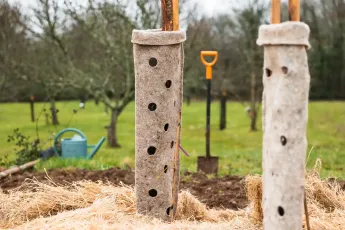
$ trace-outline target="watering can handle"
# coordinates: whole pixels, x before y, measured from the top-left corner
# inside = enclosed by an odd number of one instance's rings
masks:
[[[60,136],[67,132],[74,132],[79,134],[82,138],[86,139],[86,137],[80,130],[73,128],[67,128],[59,132],[56,136],[54,140],[53,149],[54,147],[55,156],[59,157],[59,154],[56,147],[57,141],[59,140]]]
[[[218,52],[216,51],[201,51],[200,55],[202,63],[205,65],[206,69],[206,79],[211,80],[212,78],[212,68],[216,63],[218,59]],[[205,56],[210,56],[214,57],[214,60],[212,62],[208,62],[205,60]]]

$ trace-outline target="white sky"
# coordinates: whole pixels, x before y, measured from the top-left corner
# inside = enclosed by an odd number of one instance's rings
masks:
[[[241,3],[239,2],[244,2],[247,0],[187,0],[192,4],[198,1],[201,6],[203,7],[200,7],[201,13],[207,14],[207,15],[211,16],[220,12],[226,12],[226,10],[229,10],[230,6],[230,2],[234,2]],[[36,4],[36,0],[7,0],[11,3],[19,2],[24,8],[28,8],[31,4],[31,6]],[[87,0],[73,0],[77,3],[83,3],[87,2]],[[57,0],[62,3],[63,3],[63,0]],[[156,0],[159,1],[161,0]]]
[[[237,8],[244,4],[248,3],[249,0],[186,0],[192,5],[198,3],[200,7],[199,8],[201,14],[205,14],[209,16],[214,16],[215,14],[222,13],[230,12],[231,7],[235,7]],[[31,6],[36,5],[36,0],[7,0],[11,3],[19,2],[24,8],[29,8],[30,4]],[[87,3],[88,0],[74,0],[75,3],[80,4]],[[56,0],[62,4],[63,4],[64,0]],[[262,0],[260,1],[266,2],[270,2],[270,0]],[[287,0],[282,0],[282,2],[287,2]],[[122,1],[126,2],[129,0],[123,0]],[[161,0],[157,0],[155,1],[159,1]]]

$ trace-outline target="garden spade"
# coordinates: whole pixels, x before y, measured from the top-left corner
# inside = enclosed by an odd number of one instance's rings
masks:
[[[205,65],[206,69],[207,94],[206,118],[206,157],[202,156],[198,156],[197,167],[197,171],[201,171],[206,173],[209,174],[217,174],[218,172],[218,164],[219,158],[217,157],[212,157],[210,153],[210,118],[211,114],[210,110],[211,106],[211,91],[212,71],[212,67],[216,64],[218,57],[218,52],[216,51],[202,51],[201,54],[201,60],[204,65]],[[206,56],[214,57],[214,60],[211,62],[207,62],[205,59]]]

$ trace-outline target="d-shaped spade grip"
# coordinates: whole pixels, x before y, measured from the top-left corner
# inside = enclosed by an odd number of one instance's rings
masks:
[[[218,52],[216,51],[201,51],[201,59],[202,63],[206,66],[206,78],[207,80],[211,80],[212,78],[212,68],[216,63],[218,59]],[[209,56],[214,57],[214,60],[212,62],[208,62],[205,60],[205,56]]]

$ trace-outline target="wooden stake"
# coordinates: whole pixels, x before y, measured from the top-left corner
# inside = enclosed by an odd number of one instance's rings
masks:
[[[300,21],[300,0],[289,0],[289,17],[291,21]]]
[[[309,217],[308,208],[307,203],[306,192],[304,192],[304,206],[306,221],[307,230],[311,230],[310,222]]]
[[[175,31],[179,30],[179,13],[178,0],[161,0],[162,16],[162,30],[165,31]]]
[[[178,31],[179,29],[179,0],[161,0],[162,14],[162,30],[165,31]],[[177,203],[176,205],[175,202],[177,202],[177,196],[179,187],[179,155],[179,151],[180,129],[180,125],[178,127],[176,141],[175,140],[176,146],[176,148],[174,156],[174,172],[173,179],[172,198],[172,202],[171,200],[172,205],[169,209],[169,213],[170,212],[170,208],[171,210],[172,208],[175,215]],[[181,119],[181,114],[179,114],[179,119],[178,124],[180,124]],[[171,215],[171,219],[170,220],[172,221],[174,215]]]
[[[281,21],[281,1],[279,0],[271,0],[271,24],[279,24]]]
[[[179,0],[173,0],[173,29],[174,31],[178,31],[179,29]]]

